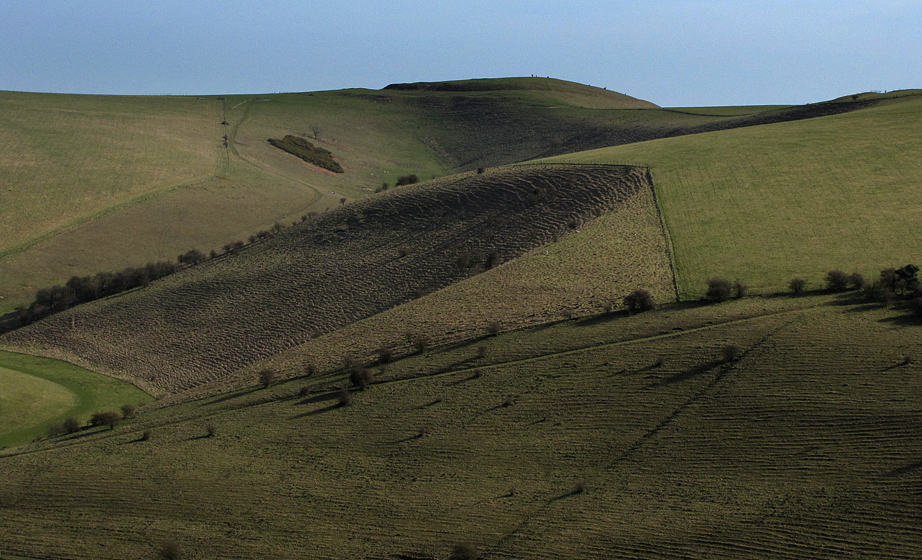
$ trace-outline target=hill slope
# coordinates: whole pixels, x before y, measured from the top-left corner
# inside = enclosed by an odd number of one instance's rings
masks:
[[[666,109],[603,89],[544,78],[519,78],[397,86],[380,91],[362,90],[198,98],[87,96],[0,93],[0,146],[7,155],[0,160],[0,203],[13,211],[0,213],[0,314],[30,302],[37,289],[64,283],[70,276],[117,270],[175,256],[192,248],[207,252],[280,222],[286,224],[306,214],[337,206],[342,198],[360,200],[382,184],[412,172],[425,179],[469,170],[643,140],[855,110],[881,100],[859,98],[816,107],[681,111]],[[291,134],[303,137],[332,154],[346,173],[334,175],[272,147],[267,140]]]
[[[469,175],[391,191],[347,206],[281,232],[277,237],[257,244],[235,256],[227,256],[184,271],[152,284],[149,288],[72,309],[3,337],[4,342],[47,353],[63,347],[81,362],[91,363],[105,371],[157,390],[173,392],[219,378],[256,361],[363,318],[368,317],[509,260],[567,234],[594,217],[611,210],[647,186],[643,170],[616,166],[529,166]]]
[[[672,242],[682,297],[699,297],[710,277],[738,278],[757,290],[772,291],[785,290],[790,279],[799,275],[818,288],[828,270],[857,271],[872,279],[883,268],[919,261],[922,232],[916,227],[922,211],[916,196],[922,186],[922,151],[916,135],[922,123],[922,96],[918,94],[886,100],[874,107],[841,115],[658,140],[564,156],[551,161],[593,162],[632,161],[649,163]]]
[[[659,312],[571,321],[433,350],[387,366],[391,380],[354,395],[351,407],[337,407],[336,394],[324,388],[343,379],[335,373],[148,412],[114,430],[94,430],[0,454],[4,477],[0,477],[0,534],[6,555],[51,558],[154,557],[165,543],[175,543],[188,555],[200,558],[296,558],[311,557],[444,558],[455,544],[469,541],[490,558],[661,558],[912,559],[922,554],[916,528],[920,518],[920,379],[917,365],[901,365],[901,351],[921,352],[916,327],[903,324],[892,310],[848,306],[828,297],[746,300],[715,306],[678,306]],[[720,349],[729,342],[742,348],[738,361],[722,362]],[[487,345],[486,356],[476,357],[478,344]],[[315,393],[298,397],[305,384]]]

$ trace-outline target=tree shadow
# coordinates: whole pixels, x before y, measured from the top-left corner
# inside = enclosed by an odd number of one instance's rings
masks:
[[[248,395],[260,389],[258,388],[248,388],[228,393],[213,400],[202,404],[201,406],[210,406],[215,404],[219,404],[236,398]]]
[[[320,408],[316,409],[300,414],[293,416],[292,419],[296,419],[308,417],[325,413],[343,407],[339,402]]]
[[[691,379],[704,374],[720,366],[724,363],[719,360],[712,360],[712,361],[696,365],[681,372],[676,373],[661,380],[648,385],[647,389],[670,385]]]
[[[889,472],[884,475],[886,477],[895,477],[904,475],[918,470],[922,470],[922,460],[914,463],[900,467]]]

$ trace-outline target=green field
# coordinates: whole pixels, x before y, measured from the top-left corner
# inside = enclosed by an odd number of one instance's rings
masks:
[[[670,233],[682,298],[701,296],[710,277],[738,278],[760,292],[784,291],[791,277],[807,278],[813,288],[821,287],[825,273],[833,269],[859,272],[873,279],[881,269],[918,261],[922,232],[915,226],[922,218],[922,207],[914,203],[922,181],[922,150],[916,136],[922,120],[922,100],[912,96],[904,100],[842,115],[659,140],[565,156],[560,161],[593,162],[635,161],[650,164],[658,197]]]
[[[149,395],[128,383],[95,373],[62,361],[8,352],[0,351],[0,447],[22,445],[47,434],[50,425],[72,416],[84,423],[89,420],[92,413],[107,410],[118,411],[124,404],[143,405],[153,400]]]

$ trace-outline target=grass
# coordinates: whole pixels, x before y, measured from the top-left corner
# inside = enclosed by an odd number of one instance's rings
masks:
[[[92,413],[104,410],[118,411],[125,404],[141,405],[153,401],[150,396],[128,383],[95,373],[63,361],[8,352],[0,351],[0,383],[3,387],[3,392],[0,396],[0,447],[17,446],[28,442],[38,436],[46,436],[50,425],[72,416],[86,424]]]
[[[237,392],[146,412],[141,423],[93,433],[74,446],[45,442],[6,452],[0,490],[5,509],[0,528],[6,554],[80,558],[148,557],[169,540],[199,558],[367,556],[445,557],[456,543],[465,542],[494,557],[725,557],[840,558],[873,550],[874,556],[906,560],[922,553],[912,528],[918,515],[917,492],[919,379],[915,365],[898,366],[903,352],[920,352],[916,326],[901,325],[894,310],[848,306],[827,295],[796,298],[754,298],[713,306],[678,305],[640,315],[569,321],[490,337],[489,365],[439,373],[436,360],[455,360],[471,348],[448,345],[387,365],[404,372],[354,395],[351,407],[336,407],[336,374],[280,382],[265,390]],[[721,349],[730,342],[744,350],[733,364],[720,364]],[[120,515],[98,516],[88,531],[80,511],[119,511]],[[309,397],[295,396],[306,381],[315,386]],[[216,426],[215,437],[202,438],[206,424]],[[655,356],[667,357],[662,368],[649,367]],[[144,429],[155,434],[149,441],[136,443]],[[351,538],[360,524],[363,538]]]
[[[825,272],[832,269],[856,271],[873,278],[883,268],[902,265],[919,259],[913,248],[922,240],[922,235],[914,225],[920,218],[918,205],[908,203],[920,187],[922,164],[916,131],[922,118],[922,102],[917,97],[836,116],[659,140],[565,156],[558,160],[585,162],[640,161],[651,165],[659,201],[670,233],[682,298],[701,297],[708,277],[738,278],[757,291],[782,291],[793,277],[803,277],[812,285],[819,285]]]

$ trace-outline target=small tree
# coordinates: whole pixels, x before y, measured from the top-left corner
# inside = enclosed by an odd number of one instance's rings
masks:
[[[623,298],[623,304],[627,307],[630,312],[641,312],[655,309],[655,304],[652,296],[649,291],[642,289],[638,289]]]
[[[713,302],[723,302],[730,298],[731,290],[731,285],[730,281],[722,278],[713,278],[708,281],[708,289],[705,296],[707,299]]]
[[[748,286],[737,279],[734,284],[733,289],[734,297],[738,299],[745,297],[748,291]]]
[[[828,272],[826,276],[826,285],[828,290],[835,292],[845,291],[848,287],[849,279],[848,275],[840,270],[835,269]]]
[[[81,429],[81,425],[79,421],[76,417],[71,416],[64,420],[63,424],[64,428],[67,433],[75,433]]]
[[[361,390],[365,390],[368,385],[372,383],[374,375],[371,369],[360,366],[355,366],[350,374],[350,381],[353,386],[357,387]]]
[[[258,375],[259,381],[265,389],[266,388],[271,385],[275,378],[276,374],[274,370],[266,368],[260,371]]]
[[[799,295],[803,293],[805,289],[806,282],[803,278],[795,277],[790,281],[789,286],[790,292],[794,295]]]

